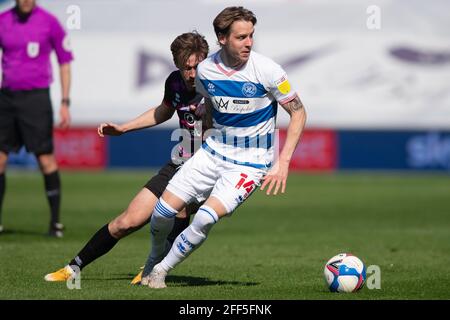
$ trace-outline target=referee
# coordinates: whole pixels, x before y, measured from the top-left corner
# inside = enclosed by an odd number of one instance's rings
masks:
[[[60,110],[61,128],[67,128],[70,124],[69,100],[70,78],[70,63],[73,59],[66,34],[62,26],[54,16],[37,5],[35,0],[16,0],[15,7],[0,14],[0,48],[2,52],[2,80],[0,94],[0,232],[3,231],[1,216],[1,209],[6,187],[5,178],[5,172],[9,152],[17,152],[24,144],[28,152],[34,153],[37,159],[44,178],[46,193],[50,207],[51,217],[49,228],[49,235],[55,237],[63,237],[59,214],[61,193],[60,178],[57,164],[53,151],[53,111],[50,99],[49,88],[52,81],[50,54],[54,49],[60,68],[62,98]]]

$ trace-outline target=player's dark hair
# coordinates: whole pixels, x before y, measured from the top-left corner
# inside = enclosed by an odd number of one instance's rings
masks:
[[[209,46],[204,36],[200,34],[194,30],[194,31],[187,33],[182,34],[175,38],[170,47],[172,54],[174,63],[178,68],[182,68],[191,55],[195,54],[199,57],[206,58],[208,54],[209,50]]]
[[[230,31],[232,23],[236,21],[245,21],[252,22],[253,25],[256,25],[257,19],[253,12],[240,6],[234,6],[232,7],[227,7],[217,15],[213,22],[214,30],[216,34],[217,38],[219,38],[219,35],[223,35],[227,36]]]

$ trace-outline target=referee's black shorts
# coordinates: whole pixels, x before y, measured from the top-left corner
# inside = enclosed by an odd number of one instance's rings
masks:
[[[48,154],[53,153],[53,111],[48,88],[22,91],[12,91],[5,89],[0,89],[0,151],[6,153],[18,151],[24,145],[29,153],[31,152],[38,156],[44,154]]]
[[[164,166],[159,170],[158,174],[154,176],[148,181],[144,187],[153,193],[157,198],[161,197],[168,184],[168,183],[175,174],[177,170],[181,167],[181,165],[177,165],[170,161]],[[188,214],[193,214],[197,212],[199,208],[204,202],[198,203],[195,201],[187,205],[186,209]]]

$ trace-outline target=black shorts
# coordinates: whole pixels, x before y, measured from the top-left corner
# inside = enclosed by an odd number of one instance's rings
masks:
[[[6,153],[18,151],[24,144],[28,152],[38,155],[53,153],[53,112],[50,98],[49,89],[39,89],[24,91],[10,91],[6,89],[0,89],[0,150]]]
[[[170,161],[163,167],[159,170],[158,174],[154,176],[143,186],[153,193],[157,198],[161,197],[168,184],[168,183],[175,174],[177,170],[181,167],[181,165],[177,165]],[[201,203],[193,202],[188,204],[186,208],[189,215],[197,212],[199,208],[204,202]]]

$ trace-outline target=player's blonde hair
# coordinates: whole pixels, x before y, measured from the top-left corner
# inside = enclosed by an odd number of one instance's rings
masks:
[[[194,30],[194,31],[182,34],[175,38],[170,47],[172,53],[174,64],[179,68],[183,68],[186,62],[192,54],[196,54],[198,58],[199,57],[206,58],[208,54],[209,50],[209,46],[204,36],[200,34]]]
[[[237,7],[238,6],[231,6],[233,7],[228,7],[221,11],[213,21],[214,30],[218,39],[220,35],[228,36],[233,22],[242,20],[252,22],[253,25],[256,25],[257,19],[253,12],[241,6]]]

